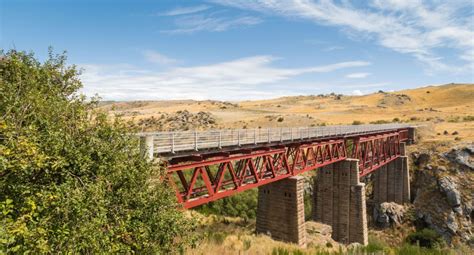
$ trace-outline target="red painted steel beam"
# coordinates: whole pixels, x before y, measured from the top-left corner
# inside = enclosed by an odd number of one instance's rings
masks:
[[[244,148],[230,152],[215,152],[211,154],[192,155],[169,161],[166,176],[177,197],[178,201],[186,208],[190,208],[200,205],[250,189],[319,168],[326,165],[341,161],[349,157],[359,159],[360,177],[369,174],[400,156],[399,143],[408,139],[408,130],[399,130],[362,136],[334,138],[330,140],[318,141],[302,141],[289,144],[280,144],[273,146],[268,145],[262,148]]]

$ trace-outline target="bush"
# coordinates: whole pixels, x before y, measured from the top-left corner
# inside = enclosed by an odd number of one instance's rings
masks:
[[[371,124],[385,124],[390,123],[390,121],[384,120],[376,120],[378,121],[373,121],[369,123]]]
[[[467,116],[463,117],[463,121],[467,121],[466,122],[470,121],[474,121],[474,116],[468,115],[470,116]]]
[[[77,92],[82,86],[75,66],[67,66],[65,54],[55,55],[50,51],[49,58],[42,64],[31,54],[12,50],[5,53],[1,51],[0,70],[0,158],[0,226],[0,253],[71,253],[75,254],[110,253],[163,253],[180,251],[189,243],[192,226],[177,207],[174,197],[160,180],[161,170],[149,162],[144,161],[139,151],[139,143],[126,123],[117,118],[110,122],[104,113],[96,112],[97,100],[88,101]]]
[[[252,189],[232,196],[223,198],[200,206],[195,209],[200,212],[206,214],[213,214],[227,216],[236,217],[240,217],[246,220],[256,218],[257,205],[258,189]]]
[[[416,244],[422,247],[431,248],[436,248],[441,247],[444,243],[444,241],[440,235],[433,230],[425,228],[421,230],[410,234],[409,234],[406,239],[407,243],[412,244]]]
[[[353,125],[360,125],[364,124],[364,123],[360,121],[354,120],[352,124]]]

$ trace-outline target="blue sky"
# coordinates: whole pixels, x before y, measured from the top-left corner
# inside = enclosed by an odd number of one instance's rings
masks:
[[[332,1],[327,0],[273,1],[268,0],[154,1],[45,1],[1,0],[0,5],[0,48],[34,51],[40,59],[46,58],[48,45],[58,51],[67,50],[70,62],[82,68],[83,92],[90,96],[98,93],[103,99],[114,100],[202,99],[238,100],[272,98],[282,96],[316,94],[333,92],[359,95],[381,90],[389,91],[435,84],[474,82],[474,8],[471,0],[429,1],[406,0]]]

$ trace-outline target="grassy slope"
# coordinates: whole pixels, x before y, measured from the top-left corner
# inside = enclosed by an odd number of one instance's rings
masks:
[[[153,116],[157,118],[163,113],[174,113],[180,110],[187,110],[194,114],[200,111],[209,112],[216,117],[219,128],[247,128],[289,126],[309,126],[323,123],[330,124],[350,124],[355,120],[367,123],[380,120],[391,121],[395,118],[406,121],[424,122],[427,126],[432,126],[435,136],[427,139],[440,140],[454,140],[452,136],[436,136],[436,133],[442,133],[446,129],[450,134],[455,131],[460,132],[458,136],[464,140],[474,140],[474,130],[471,122],[448,122],[469,115],[474,116],[474,108],[472,107],[474,99],[474,84],[452,84],[440,86],[433,86],[387,93],[376,93],[363,96],[343,96],[339,101],[332,97],[303,96],[276,98],[278,99],[239,102],[235,105],[217,101],[195,101],[191,100],[155,101],[119,102],[104,104],[101,108],[110,112],[123,114],[127,118],[133,118],[137,120]],[[406,95],[410,99],[402,98],[396,95]],[[277,117],[284,117],[282,122],[277,121]]]

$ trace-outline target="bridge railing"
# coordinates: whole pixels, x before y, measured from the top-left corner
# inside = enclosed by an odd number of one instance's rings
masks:
[[[381,132],[406,128],[410,127],[410,125],[402,124],[382,124],[378,125],[348,125],[330,126],[310,127],[288,128],[230,129],[203,131],[186,131],[141,133],[140,136],[152,137],[153,143],[153,153],[173,153],[177,152],[208,149],[235,146],[281,142],[330,137],[337,136],[360,135],[376,132]]]

